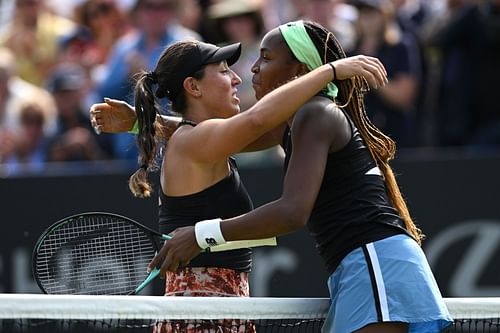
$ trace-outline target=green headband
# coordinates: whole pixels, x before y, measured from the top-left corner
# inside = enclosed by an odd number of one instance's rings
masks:
[[[314,44],[306,31],[302,20],[291,22],[279,26],[282,35],[297,60],[306,65],[310,71],[323,65],[323,63],[317,50]],[[338,93],[338,89],[336,85],[332,83],[329,83],[326,88],[328,97],[336,98]]]

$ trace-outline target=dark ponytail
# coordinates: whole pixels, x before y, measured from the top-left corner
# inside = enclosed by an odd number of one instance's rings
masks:
[[[174,42],[162,54],[154,71],[150,72],[142,72],[138,74],[134,92],[135,98],[135,109],[137,117],[138,129],[138,133],[136,138],[139,156],[138,157],[139,169],[129,178],[129,188],[134,195],[140,197],[150,197],[152,188],[147,178],[148,172],[157,168],[157,161],[156,163],[157,152],[161,138],[165,133],[169,132],[169,128],[164,128],[160,123],[156,121],[156,117],[161,114],[158,100],[167,97],[171,103],[171,111],[183,115],[187,107],[187,100],[186,95],[182,86],[172,87],[172,78],[181,65],[186,54],[196,47],[198,42],[193,40]],[[191,75],[198,79],[202,79],[205,70],[201,69]]]
[[[147,173],[148,169],[156,167],[155,161],[156,153],[156,140],[155,136],[157,131],[156,124],[156,115],[160,113],[153,90],[153,86],[157,83],[155,72],[147,73],[142,71],[138,76],[135,88],[135,107],[138,125],[138,132],[136,140],[139,153],[138,162],[140,166],[138,170],[129,178],[129,188],[134,195],[140,197],[150,197],[152,188],[147,178]]]

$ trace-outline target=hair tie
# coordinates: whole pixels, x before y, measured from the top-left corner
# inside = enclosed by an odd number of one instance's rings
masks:
[[[151,71],[146,73],[146,77],[154,83],[157,83],[158,80],[157,75],[155,71]]]
[[[148,167],[146,164],[142,164],[140,167],[140,169],[142,169],[146,171],[147,171]]]

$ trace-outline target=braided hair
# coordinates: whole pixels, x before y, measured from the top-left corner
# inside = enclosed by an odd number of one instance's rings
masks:
[[[138,125],[138,133],[136,137],[136,143],[138,147],[139,154],[138,158],[139,168],[129,179],[129,188],[134,195],[138,197],[150,197],[152,188],[147,178],[148,171],[157,169],[157,164],[156,160],[158,145],[164,132],[164,128],[157,120],[157,115],[161,114],[158,100],[167,97],[171,103],[171,110],[176,113],[181,115],[185,113],[187,106],[187,99],[184,91],[182,88],[175,96],[168,90],[169,80],[172,74],[181,66],[184,55],[197,45],[196,41],[181,41],[174,43],[165,50],[160,57],[156,68],[151,72],[142,72],[137,75],[134,93],[135,99],[135,107]],[[197,79],[202,79],[204,72],[203,68],[191,75],[191,76]]]
[[[378,129],[369,119],[366,113],[364,103],[364,94],[370,89],[367,82],[363,77],[357,76],[347,80],[335,81],[339,91],[337,98],[339,103],[349,114],[353,120],[377,165],[383,174],[388,194],[390,199],[402,218],[408,231],[420,245],[424,237],[422,231],[414,224],[405,201],[403,198],[391,167],[388,162],[393,159],[396,151],[396,145],[393,140]],[[304,24],[306,30],[322,57],[324,63],[331,62],[346,57],[345,53],[338,41],[332,33],[317,23],[306,21]]]

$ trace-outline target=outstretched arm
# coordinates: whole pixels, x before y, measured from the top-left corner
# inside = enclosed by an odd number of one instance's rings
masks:
[[[131,131],[137,119],[134,107],[133,107],[124,101],[107,98],[105,98],[103,103],[97,103],[92,105],[90,109],[90,117],[91,123],[97,133],[105,132],[106,133],[119,133]],[[166,131],[167,138],[169,138],[175,130],[181,118],[172,116],[158,115],[157,119],[163,126]]]
[[[296,115],[292,129],[293,151],[284,182],[283,193],[279,199],[261,206],[246,214],[220,222],[220,229],[225,240],[258,239],[282,235],[302,228],[308,219],[313,208],[318,193],[320,189],[330,145],[336,138],[331,126],[330,112],[323,112],[313,109],[301,111]],[[159,267],[162,275],[167,271],[172,271],[186,264],[200,252],[193,227],[186,227],[175,230],[173,239],[166,242],[158,254],[149,264],[150,268]],[[307,181],[303,181],[306,174]]]
[[[90,110],[90,114],[92,125],[97,131],[108,133],[118,133],[130,131],[135,123],[136,117],[135,111],[133,107],[124,101],[106,98],[103,103],[97,103],[91,106]],[[363,76],[368,82],[372,88],[383,86],[387,83],[387,74],[384,67],[377,58],[362,55],[359,55],[337,60],[333,63],[336,70],[336,80],[343,80],[348,79],[354,76]],[[249,144],[243,151],[252,151],[257,150],[261,147],[268,147],[276,143],[274,137],[267,138],[265,136],[256,140],[255,144]],[[175,128],[179,118],[175,117],[159,116],[169,128]],[[269,143],[265,140],[271,140]]]
[[[96,103],[91,106],[90,111],[90,120],[94,129],[98,134],[103,133],[118,133],[131,132],[136,121],[136,115],[134,107],[124,101],[115,99],[105,98],[103,103]],[[241,152],[252,152],[267,149],[280,143],[280,140],[285,124],[283,124],[265,134],[244,148]],[[181,119],[180,117],[161,115],[157,115],[157,121],[161,122],[166,132],[167,139],[172,135]]]

